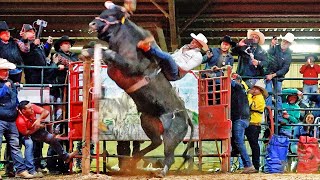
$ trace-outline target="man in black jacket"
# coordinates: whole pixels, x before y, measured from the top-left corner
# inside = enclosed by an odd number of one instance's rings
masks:
[[[241,78],[240,76],[236,74],[231,82],[231,109],[232,131],[232,156],[235,156],[235,154],[240,153],[240,154],[244,167],[243,173],[253,173],[257,172],[257,171],[252,164],[251,160],[247,152],[244,142],[245,130],[249,125],[250,110],[246,91],[241,83]]]
[[[289,70],[292,59],[292,51],[288,48],[294,43],[294,35],[291,33],[287,33],[282,39],[280,46],[276,44],[276,39],[272,39],[271,43],[270,48],[268,52],[273,60],[272,66],[269,66],[269,70],[270,72],[266,77],[266,91],[271,92],[275,91],[275,86],[277,91],[274,93],[281,93],[282,89],[282,80],[276,80],[274,79],[275,77],[280,78],[284,78],[285,75]],[[272,106],[272,96],[269,95],[266,100],[266,106]],[[278,96],[277,104],[277,108],[281,108],[282,106],[282,100],[280,96]]]
[[[43,45],[41,44],[40,39],[36,39],[35,34],[35,29],[29,24],[24,24],[21,31],[20,30],[20,35],[21,37],[25,37],[29,40],[30,44],[30,51],[26,53],[27,52],[22,52],[22,56],[24,64],[28,66],[46,66],[47,62],[46,59],[50,52],[52,45],[53,41],[52,37],[49,36],[47,42]],[[25,79],[27,84],[39,84],[43,83],[42,75],[42,71],[41,69],[37,69],[25,68],[24,73],[25,71]]]
[[[10,30],[6,22],[4,21],[0,21],[0,58],[2,58],[6,59],[10,62],[15,64],[16,65],[22,65],[23,60],[22,59],[20,52],[24,52],[25,53],[29,52],[30,48],[28,41],[25,36],[20,40],[15,39],[10,36]],[[9,79],[11,79],[15,84],[16,82],[20,83],[21,79],[22,70],[20,69],[9,70]]]
[[[238,75],[243,76],[256,77],[260,76],[260,77],[265,75],[264,72],[264,67],[267,66],[267,56],[266,51],[262,49],[261,45],[263,45],[265,41],[265,37],[263,33],[262,33],[257,29],[255,30],[248,30],[247,35],[247,39],[242,39],[237,45],[237,46],[232,49],[232,52],[238,54],[238,64],[237,69],[236,71]],[[247,77],[243,77],[243,79],[249,87],[251,89],[258,79],[252,79]]]

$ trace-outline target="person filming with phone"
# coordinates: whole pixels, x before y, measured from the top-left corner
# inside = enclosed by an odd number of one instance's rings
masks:
[[[265,37],[263,33],[262,33],[257,29],[255,30],[248,30],[247,34],[247,38],[240,41],[235,48],[232,49],[233,53],[239,54],[238,59],[238,66],[236,71],[239,75],[243,77],[243,79],[249,87],[251,89],[258,79],[252,79],[247,76],[251,77],[264,76],[264,72],[263,67],[268,65],[267,64],[267,58],[266,51],[262,49],[261,45],[263,45],[265,41]]]

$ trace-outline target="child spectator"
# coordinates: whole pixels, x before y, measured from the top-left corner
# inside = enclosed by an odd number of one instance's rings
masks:
[[[294,139],[299,139],[301,135],[302,136],[305,136],[314,137],[315,132],[316,133],[316,137],[319,137],[319,132],[317,131],[316,130],[314,126],[298,126],[294,127],[294,134],[293,132]],[[311,113],[307,113],[305,116],[302,124],[314,124],[314,119],[315,119],[313,114]],[[291,146],[291,152],[297,154],[297,143],[295,142],[293,142]],[[296,168],[297,164],[297,162],[295,159],[291,164],[291,172],[294,172]]]
[[[247,138],[252,151],[252,162],[256,170],[259,171],[260,165],[260,149],[258,141],[261,128],[262,116],[264,111],[265,105],[265,99],[268,95],[268,93],[265,88],[265,84],[263,80],[260,80],[256,82],[256,83],[248,92],[248,98],[250,109],[250,120],[249,127],[245,129],[245,134]]]
[[[292,126],[285,126],[288,124],[297,124],[299,121],[300,115],[300,111],[298,110],[289,110],[290,109],[298,109],[300,108],[298,104],[299,97],[297,96],[302,96],[302,92],[296,89],[284,89],[282,92],[282,94],[288,94],[286,97],[287,102],[283,103],[282,106],[283,109],[289,109],[283,111],[282,116],[282,117],[279,121],[279,123],[283,126],[280,126],[279,134],[282,135],[286,136],[290,138],[292,137]]]

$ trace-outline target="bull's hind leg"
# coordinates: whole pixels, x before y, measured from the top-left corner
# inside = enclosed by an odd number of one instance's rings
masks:
[[[151,116],[147,114],[142,114],[140,118],[141,118],[141,125],[143,129],[146,134],[150,139],[151,140],[151,144],[145,148],[138,152],[133,156],[133,160],[132,163],[135,163],[139,161],[144,155],[153,150],[162,144],[161,133],[162,135],[163,129],[162,124],[158,118]]]
[[[174,162],[174,151],[178,145],[184,138],[188,130],[188,126],[186,123],[187,119],[186,121],[187,115],[183,112],[178,112],[180,113],[175,113],[175,116],[173,120],[172,118],[172,123],[169,129],[165,129],[163,136],[164,146],[164,151],[165,157],[164,164],[165,164],[164,168],[159,176],[164,177],[168,172],[171,166]]]

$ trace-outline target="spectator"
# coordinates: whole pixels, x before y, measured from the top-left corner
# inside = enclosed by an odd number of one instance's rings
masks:
[[[19,145],[19,135],[15,121],[18,113],[16,109],[18,102],[17,95],[17,91],[11,80],[8,79],[9,75],[9,70],[15,69],[17,67],[12,63],[8,62],[6,59],[0,58],[0,105],[1,103],[0,110],[0,147],[2,142],[2,138],[4,135],[6,139],[10,146],[11,152],[11,156],[13,160],[15,171],[16,169],[16,177],[27,178],[33,178],[33,175],[29,174],[26,168]]]
[[[318,95],[311,95],[310,97],[310,101],[314,102],[314,108],[320,108],[320,95],[316,94]],[[313,114],[315,118],[320,117],[320,110],[313,110],[312,113]]]
[[[244,167],[243,173],[253,173],[257,172],[257,171],[252,164],[252,163],[245,147],[244,141],[245,129],[249,126],[249,122],[250,112],[248,100],[246,92],[242,84],[241,84],[235,80],[232,80],[231,85],[231,109],[232,131],[232,156],[235,156],[239,151]],[[237,76],[233,76],[236,77],[237,79]]]
[[[305,62],[305,64],[301,66],[300,71],[301,74],[303,74],[303,78],[318,78],[318,74],[320,73],[320,66],[314,62],[318,60],[318,57],[314,54],[310,54],[305,57],[306,64]],[[303,80],[303,93],[316,93],[318,90],[318,80]],[[310,106],[310,101],[308,97],[310,96],[304,94],[302,102],[303,103],[308,107]]]
[[[20,133],[23,137],[24,143],[31,143],[32,145],[32,141],[44,142],[48,143],[61,158],[67,163],[68,163],[77,155],[77,151],[68,154],[63,148],[56,137],[44,129],[45,125],[42,123],[47,116],[50,115],[48,111],[36,105],[32,104],[28,101],[20,101],[18,108],[20,112],[16,121],[17,127]],[[26,149],[27,147],[31,148],[26,150],[25,159],[29,172],[35,173],[35,167],[33,163],[33,158],[32,147],[26,145]],[[39,116],[37,119],[37,114]]]
[[[68,79],[67,75],[68,69],[70,63],[78,61],[78,56],[74,53],[70,51],[72,46],[75,44],[75,41],[71,39],[68,36],[64,35],[55,41],[54,45],[55,53],[52,57],[52,59],[54,66],[58,66],[59,67],[58,71],[55,71],[56,79],[56,83],[59,84],[68,84]],[[68,97],[67,88],[67,86],[61,86],[56,88],[55,88],[53,96],[54,101],[59,102],[66,102]],[[55,128],[56,132],[54,133],[62,133],[63,135],[67,135],[67,133],[68,129],[67,124],[61,123],[62,124],[58,124]],[[55,108],[55,120],[60,120],[67,117],[63,117],[63,111],[64,111],[61,105],[57,105]],[[48,152],[49,154],[47,155],[55,155],[49,153],[54,153],[50,148]],[[60,172],[64,172],[64,168],[63,167],[60,171]],[[79,166],[79,161],[77,158],[77,163]],[[58,161],[59,164],[64,163]],[[80,149],[78,149],[79,151],[80,153]],[[81,145],[81,141],[80,144],[78,145]],[[65,114],[67,114],[66,111]]]
[[[68,38],[70,37],[67,36],[62,36],[61,38],[57,40],[54,44],[54,48],[56,52],[53,56],[52,58],[54,63],[59,67],[59,71],[57,71],[56,76],[57,81],[55,81],[59,84],[67,84],[67,69],[70,63],[73,62],[78,61],[78,58],[76,54],[71,52],[70,50],[73,45],[74,45],[75,41]],[[58,93],[58,97],[55,97],[56,101],[61,103],[63,99],[67,97],[67,94],[63,94],[67,92],[63,90],[67,87],[61,87],[57,89]],[[55,119],[58,120],[63,118],[62,115],[62,110],[60,105],[57,110]]]
[[[6,59],[10,62],[15,64],[16,65],[22,65],[23,60],[21,56],[20,51],[25,53],[29,52],[30,48],[30,46],[26,37],[23,37],[22,41],[17,41],[19,40],[13,39],[10,35],[10,30],[6,22],[4,21],[0,21],[0,58],[2,58]],[[10,70],[9,73],[9,79],[10,79],[15,83],[20,83],[21,79],[22,70],[17,68],[14,70]]]
[[[292,58],[292,51],[288,48],[294,43],[294,35],[291,33],[287,33],[282,39],[281,44],[277,46],[277,40],[273,39],[272,39],[270,47],[268,51],[268,52],[272,58],[273,58],[275,63],[273,63],[269,70],[270,72],[266,77],[266,88],[268,92],[273,92],[278,94],[281,93],[282,89],[282,80],[276,80],[274,79],[275,77],[280,78],[284,78],[285,75],[289,70]],[[282,101],[281,97],[278,97],[277,100],[276,104],[278,109],[282,109]],[[272,106],[272,96],[268,96],[266,100],[266,105],[268,106]],[[281,115],[278,115],[279,118],[281,118]],[[275,86],[277,91],[274,90]]]
[[[25,37],[29,40],[30,44],[30,51],[28,52],[22,52],[22,56],[24,64],[28,66],[46,66],[47,62],[46,63],[46,59],[50,52],[53,40],[49,35],[47,42],[46,41],[45,45],[41,45],[40,39],[36,39],[35,35],[35,31],[34,27],[29,24],[24,24],[20,32],[20,36],[24,38]],[[25,68],[24,70],[25,74],[25,79],[27,84],[39,84],[43,83],[42,74],[42,70],[38,69]],[[24,41],[23,39],[20,41]]]
[[[298,104],[299,97],[297,96],[302,96],[302,92],[296,89],[284,89],[282,92],[282,94],[288,94],[286,97],[287,102],[283,103],[282,106],[282,107],[284,110],[282,114],[282,118],[279,121],[279,123],[283,126],[280,126],[279,135],[282,135],[292,138],[292,131],[293,127],[289,125],[289,126],[286,125],[291,124],[297,124],[299,121],[300,116],[300,112],[299,110],[295,110],[293,109],[298,109],[300,108]]]
[[[204,74],[207,77],[211,77],[209,78],[223,76],[223,70],[227,65],[232,67],[234,62],[234,58],[233,57],[230,53],[230,48],[235,46],[236,44],[237,43],[233,42],[230,36],[227,35],[220,39],[220,48],[210,48],[207,52],[205,56],[203,56],[203,60],[202,63],[206,63],[205,69],[212,69],[213,72],[211,73],[208,72]],[[215,88],[215,92],[219,92],[217,93],[208,93],[209,105],[216,104],[214,103],[220,104],[220,80],[216,78],[215,82],[215,86],[213,80],[208,80],[208,82],[209,92],[212,92],[214,87]]]
[[[265,84],[263,80],[260,80],[256,82],[256,83],[248,92],[248,98],[250,110],[250,120],[249,127],[245,129],[245,134],[247,137],[252,153],[252,162],[256,170],[259,171],[260,165],[260,147],[258,142],[259,136],[261,129],[261,123],[263,118],[263,114],[265,107],[265,99],[268,95],[268,93],[265,88]]]
[[[302,136],[305,136],[314,137],[315,132],[316,134],[317,139],[319,137],[319,133],[314,126],[296,126],[295,128],[294,126],[293,138],[295,139],[299,139],[301,135]],[[315,119],[312,113],[307,113],[305,116],[302,124],[314,124],[314,119]],[[297,169],[296,168],[298,162],[295,157],[295,160],[292,161],[291,166],[291,172],[293,172]],[[295,142],[293,142],[291,146],[291,149],[292,153],[297,154],[297,143]]]
[[[314,137],[314,136],[316,132],[316,136],[315,137],[319,137],[319,133],[314,126],[298,126],[294,127],[294,139],[299,139],[300,136],[305,136]],[[315,119],[312,113],[307,113],[305,116],[303,121],[302,124],[314,124],[314,121]],[[297,150],[296,147],[294,151],[296,154]]]
[[[262,49],[261,45],[263,45],[265,41],[265,37],[263,33],[262,33],[257,29],[255,30],[248,30],[247,35],[247,39],[242,39],[232,51],[237,54],[239,55],[238,58],[237,74],[240,75],[250,88],[253,87],[253,86],[258,79],[254,79],[248,78],[249,75],[249,77],[253,77],[264,76],[264,67],[267,66],[267,59],[266,52]],[[247,77],[243,77],[243,76],[247,76]]]
[[[202,60],[201,48],[206,51],[208,50],[207,39],[201,32],[197,35],[191,32],[191,36],[193,39],[190,44],[184,45],[181,49],[177,50],[172,54],[166,53],[162,51],[157,47],[152,47],[150,42],[154,41],[153,37],[148,37],[137,44],[138,47],[149,54],[153,55],[161,59],[158,65],[161,67],[164,74],[169,81],[173,81],[181,79],[187,73],[194,68],[201,64]]]
[[[236,44],[237,43],[233,42],[230,36],[227,35],[220,39],[220,48],[209,48],[209,51],[207,51],[205,56],[203,56],[203,58],[202,63],[206,63],[205,68],[206,69],[211,69],[214,71],[214,75],[211,76],[216,77],[223,75],[222,74],[221,68],[226,66],[227,65],[233,66],[234,60],[233,56],[230,53],[230,48],[235,46]]]

